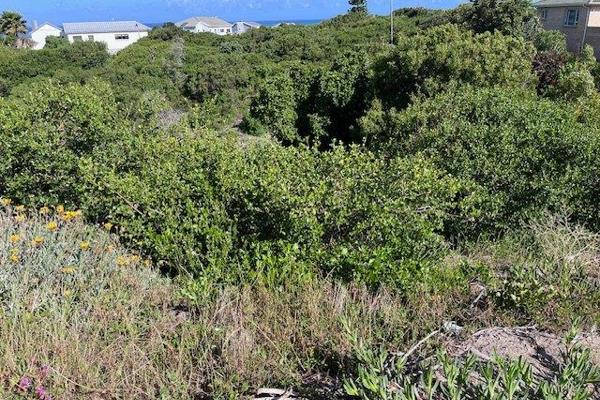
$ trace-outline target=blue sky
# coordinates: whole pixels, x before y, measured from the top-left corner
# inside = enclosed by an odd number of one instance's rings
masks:
[[[48,21],[59,24],[64,22],[135,19],[144,22],[155,22],[176,21],[194,15],[215,15],[230,20],[263,20],[304,19],[318,19],[330,17],[345,12],[348,8],[347,0],[0,0],[0,10],[11,10],[21,12],[30,23],[35,19],[39,22]],[[433,8],[445,8],[455,6],[460,0],[393,0],[396,7],[421,6]],[[369,0],[369,7],[372,13],[385,14],[389,9],[389,0]]]

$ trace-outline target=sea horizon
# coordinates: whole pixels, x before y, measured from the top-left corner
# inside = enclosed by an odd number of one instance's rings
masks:
[[[264,26],[270,27],[278,24],[285,23],[289,23],[299,25],[316,25],[326,20],[327,19],[291,19],[269,20],[257,20],[259,21],[246,20],[240,19],[242,20],[229,21],[227,22],[234,23],[240,21],[249,21],[256,22]],[[159,27],[168,22],[153,22],[150,23],[144,22],[145,25],[152,28]],[[174,21],[167,21],[172,22]]]

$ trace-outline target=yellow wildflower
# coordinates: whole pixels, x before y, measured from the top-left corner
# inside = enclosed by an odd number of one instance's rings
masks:
[[[50,210],[48,207],[44,206],[39,209],[39,213],[42,215],[46,215],[49,214]]]
[[[64,289],[64,293],[63,291],[65,297],[70,297],[72,295],[72,291],[68,289],[66,289],[65,291]]]
[[[140,262],[141,258],[140,256],[136,255],[132,255],[130,258],[130,262],[133,264],[138,264]]]
[[[0,204],[6,207],[10,206],[12,204],[12,200],[8,198],[0,198]]]
[[[19,263],[21,259],[20,260],[19,250],[17,249],[12,249],[11,251],[10,260],[14,263]]]
[[[128,260],[127,257],[122,256],[118,256],[116,260],[116,262],[117,266],[122,267],[127,265],[128,264]]]
[[[89,250],[90,246],[90,243],[87,241],[82,241],[80,244],[80,250],[84,251]]]
[[[78,217],[82,215],[81,211],[77,210],[79,211],[67,211],[63,213],[62,214],[62,218],[67,222],[77,218]]]
[[[58,225],[57,222],[53,221],[51,221],[47,224],[47,228],[50,232],[54,232],[58,229]]]
[[[38,247],[42,245],[44,241],[44,238],[40,236],[36,236],[31,242],[31,245],[34,247]]]
[[[150,268],[152,264],[151,260],[149,259],[145,259],[144,261],[144,265],[146,268]]]
[[[10,236],[10,241],[12,244],[16,244],[16,243],[20,242],[21,238],[21,236],[17,234],[14,234]]]
[[[21,214],[17,214],[19,215],[16,215],[15,220],[16,222],[20,223],[24,222],[26,218],[25,215]]]
[[[15,211],[19,213],[21,213],[25,212],[25,206],[23,205],[19,205],[15,207]]]
[[[106,231],[111,231],[113,227],[113,224],[109,222],[108,222],[103,225],[103,226]]]
[[[75,273],[76,269],[74,267],[70,266],[62,268],[61,272],[67,274],[71,274]]]
[[[56,213],[61,214],[65,213],[64,212],[64,206],[62,205],[58,205],[56,208]]]

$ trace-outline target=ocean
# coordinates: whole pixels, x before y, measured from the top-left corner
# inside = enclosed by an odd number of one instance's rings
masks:
[[[320,19],[300,20],[290,20],[281,20],[259,21],[254,21],[264,26],[271,27],[281,23],[290,23],[298,25],[315,25],[320,23],[325,20]],[[143,23],[151,28],[158,27],[164,25],[164,23]]]

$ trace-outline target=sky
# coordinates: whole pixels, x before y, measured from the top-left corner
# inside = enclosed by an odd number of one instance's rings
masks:
[[[8,10],[20,12],[29,23],[35,20],[40,23],[48,21],[54,23],[114,20],[136,20],[147,23],[154,23],[171,21],[175,22],[191,16],[203,15],[210,16],[218,16],[229,21],[248,20],[262,21],[281,20],[324,19],[346,12],[348,8],[348,0],[0,0],[0,10]],[[454,7],[460,0],[393,0],[395,8],[414,6],[420,6],[432,8],[443,8]],[[390,0],[368,0],[369,8],[372,13],[384,14],[389,11]]]

